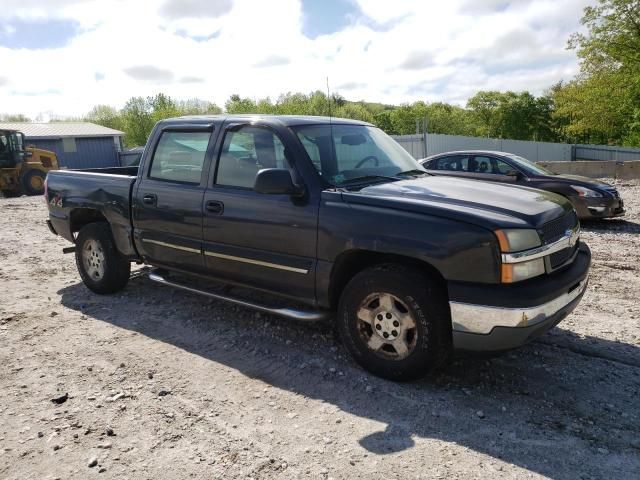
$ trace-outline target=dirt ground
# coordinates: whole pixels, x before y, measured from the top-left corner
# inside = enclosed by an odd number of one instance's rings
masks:
[[[617,183],[630,212],[625,219],[583,225],[583,237],[593,249],[594,261],[589,289],[578,309],[556,328],[527,347],[496,358],[463,357],[441,373],[411,384],[396,384],[373,377],[354,365],[334,338],[330,324],[308,325],[283,320],[159,286],[138,273],[120,295],[98,297],[80,283],[72,255],[61,254],[66,242],[50,234],[45,226],[46,208],[41,198],[0,199],[0,479],[104,478],[131,479],[222,478],[265,479],[492,478],[640,478],[640,184]],[[51,402],[67,394],[69,399],[59,404]]]

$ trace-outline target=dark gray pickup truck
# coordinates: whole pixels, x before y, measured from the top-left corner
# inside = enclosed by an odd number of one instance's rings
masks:
[[[415,378],[446,361],[454,350],[497,351],[516,347],[550,330],[576,307],[585,291],[590,264],[590,249],[579,239],[580,225],[571,203],[558,195],[534,189],[428,175],[411,156],[382,131],[364,122],[314,117],[262,116],[201,116],[159,121],[151,135],[139,167],[88,171],[55,171],[48,173],[46,194],[51,231],[73,242],[79,274],[88,288],[100,294],[112,293],[126,287],[132,261],[153,265],[151,280],[286,317],[307,320],[333,318],[347,349],[366,370],[395,380]]]

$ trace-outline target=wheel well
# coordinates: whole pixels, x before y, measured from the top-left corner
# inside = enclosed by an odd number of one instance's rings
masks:
[[[72,211],[70,217],[70,227],[72,233],[78,232],[81,228],[88,224],[96,222],[106,222],[107,220],[102,213],[97,210],[93,209],[83,208],[79,208]]]
[[[338,303],[340,295],[346,285],[356,274],[365,269],[379,264],[392,263],[404,265],[412,268],[416,268],[435,281],[443,288],[443,293],[447,295],[446,281],[440,272],[430,264],[414,257],[363,250],[351,250],[340,255],[334,264],[331,274],[329,293],[329,299],[331,307],[335,308]]]

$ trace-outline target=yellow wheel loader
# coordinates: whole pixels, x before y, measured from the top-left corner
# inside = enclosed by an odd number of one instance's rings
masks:
[[[15,130],[0,129],[0,190],[6,197],[24,194],[29,195],[44,194],[44,182],[48,171],[60,168],[55,152],[39,149],[31,146],[25,146],[25,138],[23,133]]]

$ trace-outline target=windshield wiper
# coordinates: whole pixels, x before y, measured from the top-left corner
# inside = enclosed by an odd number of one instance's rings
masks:
[[[413,170],[409,170],[397,173],[396,176],[405,175],[411,176],[412,175],[432,175],[427,172],[423,170],[415,169],[411,169]]]
[[[351,186],[365,183],[369,183],[372,181],[379,180],[398,181],[403,179],[398,177],[393,176],[375,175],[365,175],[361,176],[352,178],[345,180],[338,185],[338,187]]]

